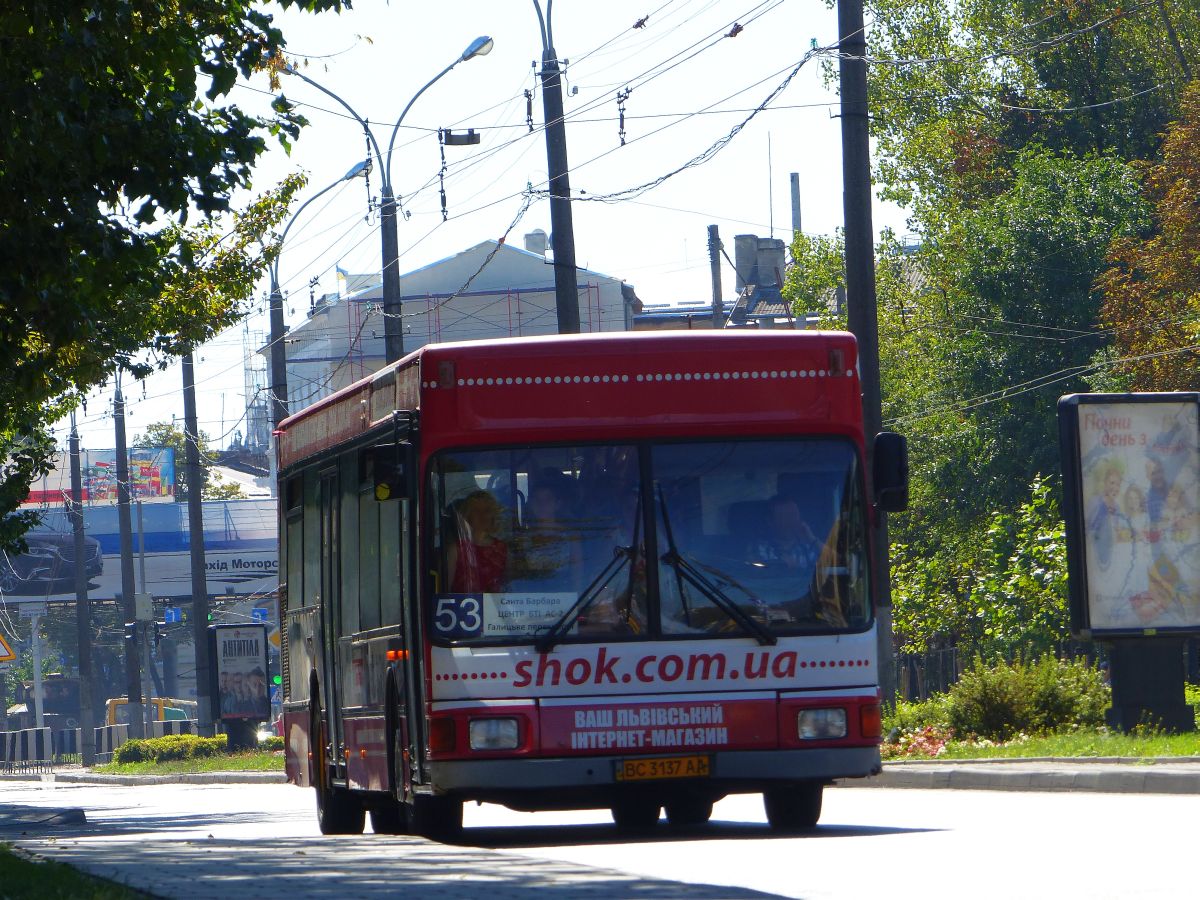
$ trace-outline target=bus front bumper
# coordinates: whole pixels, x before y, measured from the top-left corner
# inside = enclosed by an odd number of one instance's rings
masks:
[[[699,788],[715,795],[756,792],[781,783],[866,777],[882,771],[878,746],[803,750],[724,751],[707,754],[711,760],[710,774],[704,778],[668,779],[628,783],[618,781],[617,772],[622,762],[632,757],[620,756],[430,761],[429,770],[433,793],[512,804],[512,797],[527,793],[560,792],[566,809],[575,805],[569,798],[622,790],[654,788],[672,789],[686,785],[692,790]]]

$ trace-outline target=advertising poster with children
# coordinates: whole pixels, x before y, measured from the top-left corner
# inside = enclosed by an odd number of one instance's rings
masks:
[[[1198,485],[1198,406],[1192,398],[1183,401],[1088,403],[1077,406],[1080,506],[1086,574],[1088,619],[1092,631],[1197,628],[1200,624],[1200,520],[1197,509]]]

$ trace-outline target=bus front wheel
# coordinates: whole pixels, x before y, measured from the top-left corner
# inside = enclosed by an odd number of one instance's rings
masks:
[[[818,781],[809,781],[771,788],[764,792],[764,805],[769,824],[776,830],[803,830],[815,827],[821,815],[823,792],[823,784]]]
[[[325,835],[342,834],[361,834],[365,826],[366,811],[360,801],[347,790],[335,787],[331,784],[325,731],[319,705],[314,702],[310,712],[310,742],[312,749],[312,780],[316,795],[319,830]]]
[[[620,799],[612,805],[611,810],[613,820],[619,829],[640,831],[652,829],[658,823],[661,807],[658,803],[638,797]]]
[[[688,797],[667,802],[665,808],[668,822],[671,826],[682,827],[703,825],[709,821],[712,815],[714,804],[712,800],[706,797]]]
[[[435,839],[445,839],[452,838],[460,834],[462,829],[463,809],[461,801],[446,797],[423,795],[415,795],[408,810],[412,833]]]

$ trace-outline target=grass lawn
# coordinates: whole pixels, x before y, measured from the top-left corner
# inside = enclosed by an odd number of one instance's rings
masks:
[[[40,900],[140,900],[148,895],[114,883],[87,875],[66,865],[14,852],[12,844],[0,842],[0,893],[5,897],[36,897]]]
[[[883,745],[884,760],[913,759],[961,759],[1067,757],[1072,758],[1105,757],[1140,758],[1171,757],[1200,757],[1200,732],[1178,735],[1152,733],[1140,734],[1120,734],[1101,730],[1076,730],[1041,736],[1021,736],[1005,743],[948,741],[942,747],[939,740],[916,741],[909,752],[901,752],[896,745]]]
[[[149,761],[124,763],[112,763],[95,766],[92,771],[105,774],[186,774],[222,771],[284,771],[285,763],[283,754],[258,751],[160,762]]]

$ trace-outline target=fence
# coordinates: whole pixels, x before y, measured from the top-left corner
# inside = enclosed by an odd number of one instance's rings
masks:
[[[81,762],[81,729],[55,729],[44,727],[0,733],[0,771],[47,771],[56,765]],[[97,763],[111,762],[115,749],[129,739],[127,724],[99,727],[95,729],[95,755]],[[150,737],[197,733],[197,723],[195,719],[152,722]]]

